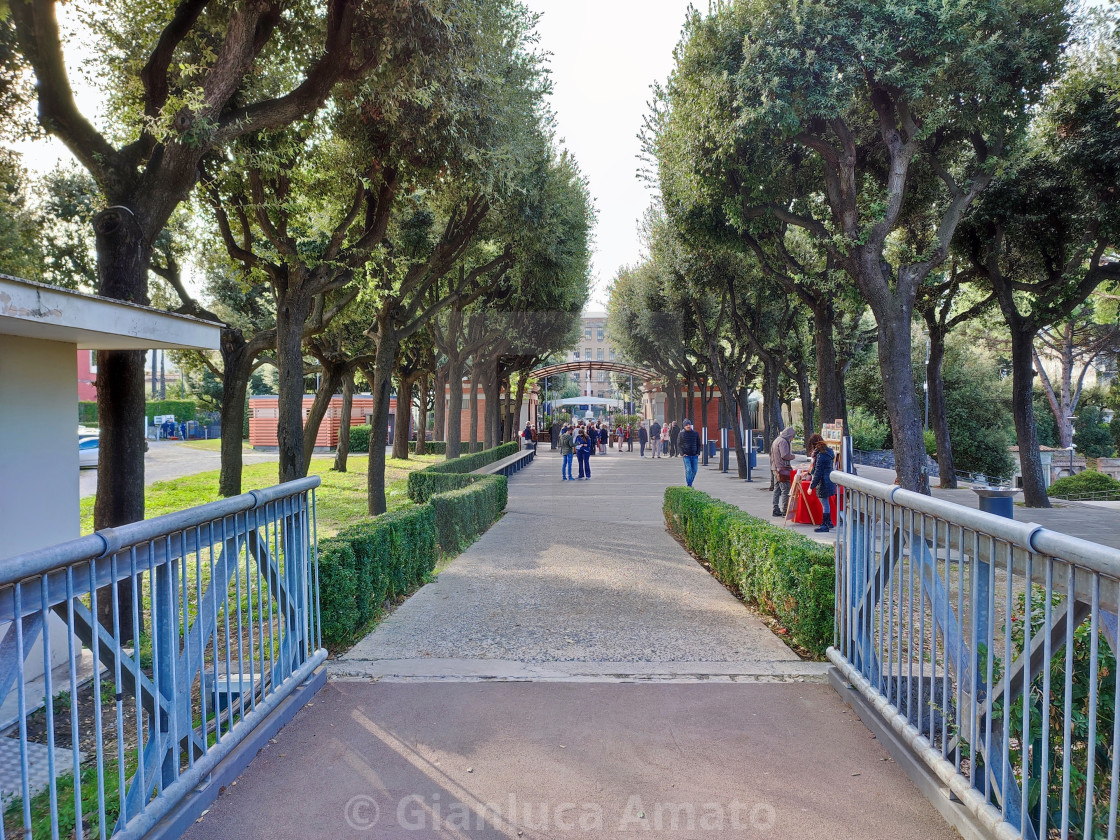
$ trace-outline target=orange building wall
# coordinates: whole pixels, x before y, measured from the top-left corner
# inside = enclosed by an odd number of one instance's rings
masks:
[[[274,396],[250,397],[249,440],[253,447],[277,447],[278,399]],[[337,448],[342,414],[342,398],[339,394],[333,398],[322,421],[315,442],[315,448]],[[351,425],[363,425],[373,410],[373,399],[371,395],[354,394],[352,404]],[[313,395],[305,395],[303,401],[304,418],[305,422],[314,400]],[[396,398],[390,397],[390,413],[396,415]]]

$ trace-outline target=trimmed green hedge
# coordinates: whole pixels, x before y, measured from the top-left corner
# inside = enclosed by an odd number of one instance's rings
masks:
[[[81,425],[96,425],[98,422],[98,410],[96,401],[79,401],[78,406],[78,423]]]
[[[471,473],[465,474],[431,473],[421,470],[410,473],[408,484],[408,495],[413,503],[420,504],[428,502],[433,495],[459,490],[469,486],[487,477]]]
[[[368,452],[371,429],[370,425],[353,425],[349,429],[350,452],[359,453]],[[426,454],[434,454],[441,455],[446,453],[446,441],[426,441]],[[416,441],[409,441],[409,453],[416,453]]]
[[[1076,499],[1080,496],[1091,494],[1103,494],[1120,495],[1120,483],[1107,475],[1094,470],[1085,470],[1071,476],[1065,476],[1055,481],[1048,489],[1048,496],[1056,498],[1071,498]]]
[[[454,554],[489,527],[501,514],[507,502],[507,479],[503,476],[457,476],[453,479],[470,484],[451,492],[434,494],[428,502],[362,522],[320,542],[318,571],[323,644],[334,651],[355,642],[380,612],[385,600],[406,596],[424,583],[434,569],[439,553]]]
[[[434,514],[439,544],[446,551],[457,551],[471,542],[497,520],[506,506],[508,498],[508,482],[506,476],[472,476],[478,480],[470,486],[432,496],[429,502]]]
[[[776,526],[692,488],[668,487],[664,497],[664,516],[669,530],[681,539],[689,550],[706,561],[719,580],[738,589],[743,597],[777,619],[789,631],[794,641],[821,658],[833,638],[834,598],[834,550],[793,531]]]
[[[175,422],[184,422],[194,420],[196,416],[196,403],[192,400],[156,400],[146,402],[146,417],[150,424],[156,415],[175,415]]]
[[[408,477],[408,495],[414,502],[421,503],[427,501],[433,494],[462,488],[472,482],[449,479],[449,475],[464,475],[514,454],[519,450],[519,444],[515,441],[487,450],[434,464],[423,469],[411,472]]]

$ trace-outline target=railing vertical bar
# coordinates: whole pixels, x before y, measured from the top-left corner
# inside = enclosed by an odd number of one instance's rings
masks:
[[[48,576],[44,573],[40,578],[40,589],[42,620],[41,630],[43,649],[44,677],[44,707],[46,723],[48,779],[48,790],[50,813],[51,836],[53,840],[58,840],[59,835],[58,812],[58,797],[55,760],[54,714],[53,669],[51,643],[51,619]],[[76,702],[76,698],[71,697],[71,703]]]
[[[275,581],[270,573],[266,578],[269,596],[266,600],[268,635],[268,672],[270,680],[275,674],[276,667],[278,632],[274,622],[274,605],[279,612],[278,594]],[[266,506],[263,525],[264,531],[264,546],[265,552],[272,562],[276,555],[271,543],[276,531]],[[262,674],[264,665],[262,656]]]
[[[1075,603],[1075,570],[1073,564],[1067,564],[1065,640],[1064,697],[1062,747],[1063,758],[1061,836],[1062,840],[1068,840],[1069,826],[1071,776],[1071,755],[1070,744],[1072,732],[1072,685],[1074,642],[1074,633],[1073,618]]]
[[[78,709],[79,688],[77,674],[77,664],[81,648],[75,648],[74,575],[74,565],[66,567],[66,591],[67,613],[66,623],[69,664],[71,745],[74,798],[75,826],[79,827],[83,825],[82,791],[79,720]],[[94,654],[94,670],[98,668],[98,659]],[[3,840],[3,832],[0,828],[0,840]],[[0,827],[4,820],[0,819]]]
[[[211,651],[212,705],[214,717],[215,746],[220,744],[223,736],[222,727],[222,710],[220,701],[218,664],[220,660],[218,618],[218,598],[219,580],[215,578],[216,565],[214,554],[214,546],[216,538],[214,531],[214,521],[207,523],[208,541],[208,557],[211,574],[208,589],[211,601],[209,637],[211,641],[209,647]],[[218,554],[224,569],[226,558],[224,540]]]
[[[913,689],[914,683],[914,552],[915,511],[908,511],[908,538],[906,543],[907,549],[905,554],[907,561],[908,579],[906,617],[907,631],[907,664],[906,697],[907,719],[911,724],[915,723],[914,714],[915,714]],[[920,715],[916,722],[920,730]]]
[[[100,646],[94,641],[93,709],[96,752],[96,773],[98,808],[98,823],[100,840],[105,840],[107,833],[106,797],[101,685]],[[96,623],[99,609],[94,562],[89,562],[88,568],[90,599],[90,613],[92,618]],[[24,711],[21,707],[21,721],[24,716]],[[17,601],[16,610],[19,614],[19,606]]]
[[[203,545],[201,525],[195,525],[195,545],[193,553],[195,558],[195,625],[198,629],[198,645],[197,658],[198,662],[199,730],[202,753],[209,750],[209,729],[207,704],[205,652],[208,645],[203,626],[203,608],[202,559]],[[213,563],[209,567],[209,588],[213,583]],[[189,676],[192,686],[194,679],[194,669],[192,665]],[[216,718],[217,707],[214,708]]]
[[[129,561],[132,607],[132,627],[136,664],[137,686],[142,673],[141,662],[141,624],[139,614],[142,604],[142,589],[137,586],[138,574],[135,545],[129,548]],[[143,723],[142,690],[137,690],[134,694],[134,705],[136,718],[137,752],[138,760],[137,779],[145,779]],[[141,813],[144,809],[147,801],[146,795],[139,797]]]
[[[259,675],[256,669],[250,669],[250,691],[255,699],[257,685],[259,681],[262,699],[266,694],[268,684],[265,677],[266,671],[265,629],[264,610],[265,595],[264,590],[266,577],[261,567],[259,551],[254,558],[256,596],[257,594],[257,611],[259,646],[257,661],[259,668]],[[260,534],[260,516],[258,508],[254,513],[254,529],[257,533],[257,540],[259,546]]]
[[[168,714],[171,736],[165,755],[165,769],[170,769],[172,781],[179,779],[181,765],[180,750],[182,739],[180,735],[180,715],[177,707],[181,690],[179,684],[180,675],[177,663],[180,654],[179,599],[179,579],[177,566],[180,562],[169,560],[166,574],[169,590],[167,601],[170,611],[165,620],[168,631],[168,643],[171,648],[163,653],[172,666],[168,670],[171,682],[168,693]],[[172,554],[171,534],[167,534],[164,543],[169,559]]]
[[[1001,740],[1001,782],[1000,791],[1003,798],[1005,815],[1007,810],[1006,804],[1010,795],[1009,781],[1014,782],[1014,778],[1008,778],[1011,765],[1010,756],[1010,726],[1012,713],[1011,704],[1011,683],[1010,674],[1014,661],[1012,624],[1014,618],[1013,605],[1014,557],[1014,546],[1009,543],[1006,546],[1006,576],[1005,599],[1004,640],[1004,674],[1002,727]]]
[[[978,531],[972,531],[973,549],[970,577],[971,651],[972,655],[969,663],[971,690],[969,701],[969,779],[970,787],[977,788],[976,769],[976,758],[978,750],[978,725],[979,673],[979,617],[980,613],[978,600],[979,554],[980,537]]]
[[[247,549],[245,560],[245,600],[248,612],[246,623],[248,631],[248,655],[249,705],[250,709],[256,709],[255,684],[255,669],[256,657],[254,651],[256,635],[254,631],[253,591],[253,579],[252,569],[255,565],[259,570],[258,553]],[[240,695],[244,696],[244,684],[246,673],[238,674],[238,690]],[[248,511],[246,515],[247,533],[249,532]],[[256,519],[254,514],[254,532]]]
[[[984,793],[986,798],[991,798],[992,792],[992,722],[994,699],[992,691],[994,674],[995,620],[995,583],[994,576],[996,568],[996,538],[989,536],[989,562],[987,594],[988,599],[986,625],[985,721],[984,744],[983,750],[985,769],[984,777],[985,783]]]
[[[930,706],[930,732],[926,733],[923,722],[927,706],[924,694],[925,635],[926,631],[925,620],[925,599],[924,584],[925,574],[924,565],[927,548],[926,527],[927,519],[926,515],[922,513],[920,524],[920,535],[917,554],[919,566],[918,571],[918,624],[919,628],[918,657],[917,711],[918,729],[920,734],[927,735],[932,739],[932,706]],[[915,551],[912,543],[910,558],[912,567],[915,562]]]
[[[244,631],[241,606],[242,600],[240,549],[235,558],[234,569],[236,601],[237,657],[239,678],[244,672]],[[250,541],[248,537],[249,523],[249,515],[247,511],[244,515],[244,532],[238,526],[237,531],[238,536],[244,535],[245,552],[247,556],[251,552]],[[238,696],[239,720],[245,717],[245,704],[244,693],[240,692]],[[227,680],[232,675],[227,675]],[[237,520],[235,514],[235,526]]]
[[[951,563],[952,555],[951,523],[947,520],[938,520],[944,522],[945,548],[945,559],[944,570],[945,587],[943,619],[942,648],[942,703],[944,707],[942,711],[941,754],[943,759],[948,759],[949,727],[949,711],[947,707],[951,696],[950,685],[950,639],[948,633],[951,621],[952,575]],[[936,533],[941,534],[940,527]]]
[[[26,685],[22,674],[17,674],[16,683],[19,718],[19,738],[21,769],[21,789],[24,827],[28,837],[31,838],[31,798],[29,782],[29,770]],[[14,624],[16,643],[16,654],[19,662],[24,662],[29,652],[25,650],[22,615],[22,582],[17,582],[14,586],[13,596],[14,602]]]
[[[160,668],[163,640],[161,636],[158,618],[162,594],[157,584],[157,570],[155,562],[155,543],[151,540],[148,544],[149,591],[151,607],[151,637],[153,666],[152,671],[152,678],[154,698],[151,726],[152,738],[159,740],[163,738],[163,725],[161,703],[162,698]],[[155,773],[156,784],[155,789],[157,797],[163,792],[163,774],[161,770]]]
[[[1088,731],[1086,745],[1086,771],[1084,817],[1082,836],[1086,838],[1093,838],[1093,803],[1095,787],[1097,736],[1099,661],[1099,622],[1100,600],[1100,573],[1093,573],[1093,579],[1090,621],[1089,707]]]
[[[118,793],[121,811],[121,823],[127,822],[129,818],[126,797],[127,784],[126,779],[126,762],[124,746],[123,699],[123,685],[121,660],[123,656],[119,614],[120,610],[118,588],[116,583],[119,579],[118,566],[118,555],[114,552],[110,562],[112,582],[109,587],[111,595],[112,621],[112,630],[115,652],[114,661],[115,665],[114,674],[116,728]],[[98,616],[93,616],[94,622],[98,621]]]
[[[964,722],[963,701],[966,672],[971,675],[974,671],[972,660],[965,664],[964,659],[964,643],[965,595],[966,584],[965,577],[965,527],[958,526],[957,578],[958,588],[958,600],[957,617],[960,624],[957,641],[956,700],[956,744],[954,750],[954,769],[960,774],[962,755],[961,742],[964,731]],[[950,524],[949,537],[950,544],[952,539]]]
[[[1030,770],[1029,760],[1031,744],[1030,713],[1032,676],[1030,663],[1031,641],[1033,637],[1032,624],[1033,619],[1032,612],[1033,566],[1034,553],[1029,551],[1026,555],[1023,632],[1023,648],[1022,653],[1024,664],[1022,700],[1021,773],[1020,830],[1025,836],[1030,825],[1029,810]],[[1010,718],[1010,711],[1006,717]]]
[[[310,492],[311,517],[312,521],[312,537],[313,555],[314,585],[315,637],[315,649],[322,648],[320,595],[319,580],[319,561],[317,531],[317,493],[316,488],[312,488]]]
[[[189,568],[185,529],[179,531],[181,579],[182,594],[180,622],[183,650],[181,660],[183,664],[181,673],[184,683],[176,697],[176,717],[185,717],[186,730],[183,734],[185,739],[187,768],[193,767],[195,749],[193,740],[194,726],[193,696],[193,672],[188,669],[191,660],[190,629],[190,589],[188,575]],[[185,703],[186,709],[181,708]]]
[[[225,673],[228,681],[232,671],[231,628],[229,598],[230,583],[227,576],[222,589],[222,606],[224,635]],[[233,518],[233,533],[232,538],[227,531],[227,524],[230,517],[222,517],[222,527],[223,552],[228,555],[231,549],[232,540],[232,556],[228,557],[223,566],[228,569],[231,563],[237,565],[240,550],[237,538],[236,513]],[[227,695],[226,715],[227,723],[227,731],[231,730],[235,721],[232,699]]]
[[[1053,577],[1055,560],[1051,557],[1046,557],[1043,644],[1043,665],[1042,669],[1043,685],[1042,713],[1040,717],[1041,729],[1041,744],[1039,826],[1040,837],[1045,838],[1048,834],[1048,795],[1049,789],[1051,694],[1052,650]]]
[[[898,581],[898,591],[893,608],[897,615],[895,622],[896,628],[896,648],[897,666],[894,682],[894,705],[901,713],[904,709],[902,696],[904,675],[903,652],[903,636],[904,622],[903,611],[905,574],[905,515],[902,509],[892,504],[889,513],[890,522],[889,549],[892,555],[892,561],[896,568],[895,577]],[[895,549],[897,533],[897,552]]]
[[[1109,803],[1108,836],[1109,840],[1114,840],[1117,833],[1117,817],[1118,797],[1120,797],[1120,710],[1114,705],[1113,712],[1112,755]],[[1120,698],[1120,653],[1117,649],[1117,639],[1113,638],[1110,642],[1113,655],[1113,686],[1114,698]],[[1113,580],[1113,591],[1117,591],[1116,585],[1119,581]]]

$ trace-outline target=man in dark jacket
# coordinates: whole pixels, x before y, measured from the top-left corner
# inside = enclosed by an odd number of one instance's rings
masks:
[[[655,420],[651,424],[649,432],[651,447],[652,447],[653,457],[660,457],[661,439],[661,433],[662,427],[660,423]]]
[[[674,457],[680,454],[679,445],[679,438],[682,432],[681,428],[674,420],[670,426],[669,453],[670,457]]]
[[[649,439],[648,432],[644,422],[639,426],[638,435],[640,451],[640,456],[644,458],[645,449]]]
[[[677,448],[684,461],[685,477],[687,486],[692,487],[698,468],[698,458],[701,451],[701,440],[699,435],[693,428],[692,422],[687,419],[683,422],[684,428],[678,433]]]
[[[558,447],[558,440],[561,433],[561,426],[559,422],[554,421],[551,425],[549,430],[550,436],[550,445],[551,449],[556,450]]]

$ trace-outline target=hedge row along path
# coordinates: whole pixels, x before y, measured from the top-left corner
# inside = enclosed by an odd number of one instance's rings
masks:
[[[661,509],[665,486],[684,482],[681,461],[616,454],[593,458],[593,481],[560,482],[560,457],[543,447],[535,463],[511,478],[506,516],[344,656],[329,663],[330,681],[185,836],[191,838],[419,837],[595,838],[648,828],[656,836],[697,837],[719,828],[724,836],[787,838],[952,838],[952,832],[824,680],[821,664],[803,662],[667,534]],[[697,486],[726,478],[703,470]]]

